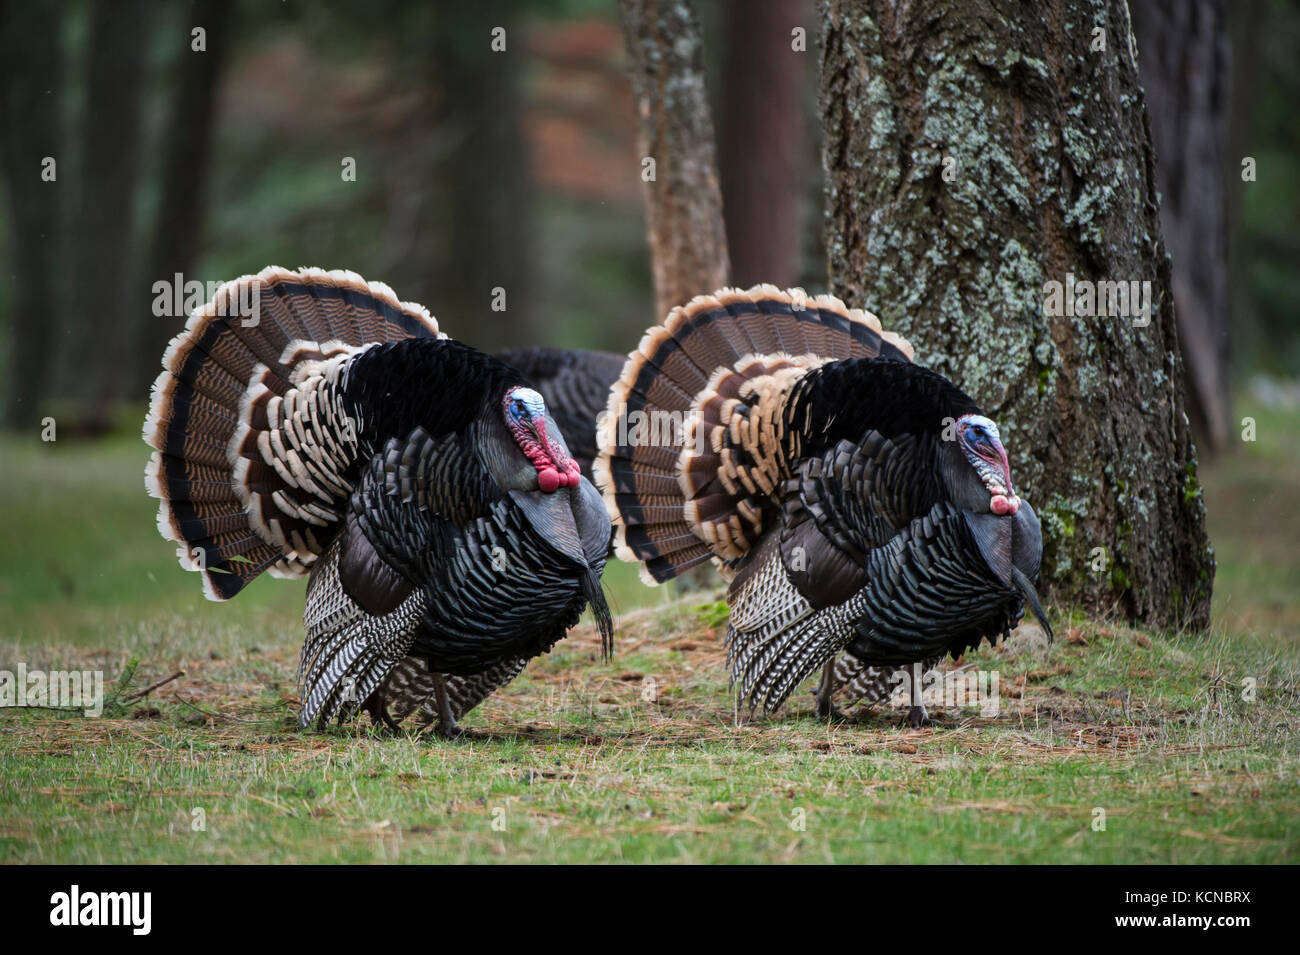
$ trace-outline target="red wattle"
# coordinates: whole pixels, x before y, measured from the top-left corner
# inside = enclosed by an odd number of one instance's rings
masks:
[[[1011,503],[1005,495],[998,494],[993,496],[990,501],[990,510],[997,515],[1005,515],[1009,513],[1014,513]]]
[[[560,473],[553,468],[544,468],[538,472],[538,479],[539,489],[544,493],[552,493],[560,487],[563,479]]]

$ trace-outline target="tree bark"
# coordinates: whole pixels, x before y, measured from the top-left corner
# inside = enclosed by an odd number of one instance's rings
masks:
[[[1131,6],[1134,33],[1138,41],[1140,75],[1149,108],[1159,190],[1162,229],[1172,258],[1174,298],[1183,359],[1187,370],[1187,408],[1201,449],[1216,453],[1227,444],[1231,427],[1230,361],[1227,209],[1225,183],[1240,182],[1240,167],[1225,158],[1228,127],[1230,48],[1225,12],[1219,0],[1144,0]]]
[[[797,26],[813,34],[806,0],[728,0],[726,7],[726,45],[721,80],[720,154],[727,243],[734,283],[744,288],[763,281],[785,288],[799,281],[804,211],[803,185],[808,181],[804,129],[810,52],[794,50],[792,32]]]
[[[684,0],[621,0],[620,5],[638,117],[638,136],[656,299],[656,321],[661,320],[673,307],[727,285],[730,271],[711,116],[705,85],[700,27],[692,5]],[[653,176],[646,162],[653,159]]]
[[[203,231],[206,210],[205,195],[212,150],[211,146],[216,104],[216,91],[227,51],[234,5],[223,0],[198,0],[190,6],[190,15],[182,20],[177,40],[182,44],[174,90],[162,146],[164,150],[161,196],[146,268],[141,287],[148,291],[157,280],[172,281],[176,273],[205,282],[209,277],[187,275],[196,260]],[[179,332],[188,316],[156,317],[147,309],[140,309],[131,356],[132,393],[144,393],[156,375],[159,358],[170,338]],[[197,26],[205,29],[205,51],[193,51],[191,30]]]
[[[151,8],[144,0],[121,0],[115,3],[93,5],[90,31],[86,39],[85,98],[82,117],[79,198],[74,256],[75,270],[70,281],[74,307],[64,325],[69,336],[64,392],[73,399],[68,425],[78,430],[99,431],[109,427],[114,401],[128,393],[129,375],[124,373],[140,309],[145,306],[145,291],[138,288],[138,264],[135,260],[135,197],[141,147],[141,96]]]
[[[19,7],[16,3],[0,4],[0,169],[4,176],[10,209],[11,245],[14,254],[9,322],[11,384],[6,420],[13,429],[38,430],[42,400],[49,394],[53,316],[58,314],[57,285],[60,197],[72,170],[57,165],[65,159],[61,149],[62,58],[61,53],[62,5],[56,0],[39,0]],[[41,178],[46,156],[56,161],[54,182]]]
[[[956,381],[1000,424],[1018,486],[1043,519],[1043,577],[1054,598],[1101,611],[1116,606],[1132,620],[1156,626],[1206,626],[1214,566],[1187,416],[1169,263],[1161,238],[1154,156],[1125,0],[1060,0],[1031,7],[1011,0],[919,0],[905,6],[879,0],[825,0],[821,92],[827,183],[827,247],[831,285],[849,303],[870,309],[916,345],[917,359]],[[1049,282],[1065,282],[1076,280],[1151,281],[1150,321],[1144,327],[1122,317],[1047,317]]]

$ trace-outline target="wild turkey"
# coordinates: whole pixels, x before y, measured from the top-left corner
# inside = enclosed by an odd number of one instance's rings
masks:
[[[1022,614],[1025,600],[1042,617],[1033,588],[1041,552],[1040,526],[1033,510],[1016,496],[998,430],[972,400],[939,374],[912,363],[909,343],[882,329],[876,317],[828,297],[761,286],[698,297],[649,330],[627,361],[603,422],[595,476],[615,525],[616,553],[641,564],[649,582],[661,582],[712,558],[730,580],[729,662],[734,687],[751,710],[774,711],[803,679],[843,650],[869,666],[901,666],[955,654],[1007,630]],[[914,698],[913,722],[925,715]]]
[[[300,660],[302,726],[352,717],[360,708],[395,729],[390,703],[404,716],[430,706],[437,713],[442,734],[455,733],[457,719],[561,638],[591,604],[608,654],[613,630],[599,582],[611,528],[597,491],[583,478],[541,396],[506,363],[446,337],[423,306],[400,302],[388,287],[347,272],[269,268],[224,285],[168,347],[143,430],[154,451],[145,476],[148,492],[160,500],[158,530],[176,543],[181,567],[201,573],[208,598],[227,600],[265,570],[280,577],[309,576],[304,617],[307,634]],[[252,299],[253,314],[239,312]]]
[[[519,371],[542,396],[550,413],[561,429],[574,460],[578,462],[585,478],[591,479],[591,467],[596,455],[596,421],[607,405],[611,386],[618,380],[625,360],[624,356],[601,351],[547,347],[511,349],[497,354],[499,358]]]

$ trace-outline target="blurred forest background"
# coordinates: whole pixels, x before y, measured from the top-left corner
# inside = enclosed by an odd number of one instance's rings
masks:
[[[305,3],[7,0],[3,5],[3,200],[0,204],[0,350],[5,418],[10,428],[34,433],[45,413],[57,416],[61,438],[104,429],[140,411],[166,342],[185,318],[153,315],[151,285],[178,272],[204,282],[226,280],[271,264],[351,269],[429,307],[450,334],[486,349],[542,343],[624,350],[655,319],[627,55],[614,0],[528,0],[430,4],[392,0]],[[1204,353],[1226,407],[1196,423],[1211,451],[1229,435],[1226,395],[1253,384],[1273,400],[1295,400],[1294,386],[1253,380],[1257,372],[1284,379],[1299,370],[1300,130],[1293,113],[1300,92],[1300,5],[1286,0],[1168,3],[1138,0],[1131,4],[1162,178],[1166,240],[1174,258],[1180,312],[1210,312],[1183,347]],[[807,23],[813,45],[819,16],[813,0],[699,3],[734,281],[827,286],[821,244],[822,181],[816,108],[816,57],[772,57],[762,50],[772,23]],[[490,30],[505,28],[507,52],[489,50]],[[41,180],[44,156],[57,158],[55,183]],[[192,51],[195,25],[205,26],[205,53]],[[508,292],[505,312],[490,308],[496,286]],[[340,176],[344,156],[356,159],[355,182]],[[1240,180],[1246,156],[1256,160],[1255,182]]]
[[[616,0],[254,2],[123,0],[0,0],[0,405],[9,435],[0,439],[0,477],[16,498],[3,513],[18,545],[0,557],[0,599],[39,622],[59,599],[118,605],[122,589],[53,554],[26,555],[33,541],[82,553],[100,537],[123,575],[176,567],[153,533],[139,475],[147,456],[137,434],[163,349],[186,317],[154,315],[152,285],[173,276],[218,283],[272,264],[350,269],[426,306],[454,337],[486,349],[545,344],[627,351],[657,319],[628,54]],[[1174,261],[1174,289],[1201,461],[1242,459],[1241,415],[1277,413],[1268,423],[1300,420],[1300,123],[1300,3],[1290,0],[1130,0],[1159,171],[1165,239]],[[771,283],[826,290],[816,44],[821,15],[816,0],[724,0],[698,3],[733,284]],[[1291,625],[1299,569],[1273,549],[1295,539],[1268,501],[1293,509],[1294,459],[1272,433],[1262,464],[1240,466],[1237,484],[1206,482],[1219,561],[1216,606],[1243,580],[1269,579],[1251,631]],[[808,56],[774,56],[772,43],[789,52],[790,23],[807,25]],[[39,438],[46,415],[56,420],[59,450],[47,461]],[[172,572],[177,592],[196,600],[194,582]],[[505,28],[505,52],[489,47],[497,27]],[[496,288],[506,289],[506,311],[491,308]],[[354,182],[340,174],[348,157],[356,161]],[[194,50],[196,25],[204,27],[204,51]]]

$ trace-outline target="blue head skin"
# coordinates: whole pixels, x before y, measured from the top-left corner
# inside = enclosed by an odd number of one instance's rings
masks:
[[[561,445],[552,441],[547,431],[546,408],[541,395],[531,388],[517,386],[508,390],[502,400],[502,407],[506,425],[520,449],[536,469],[539,490],[548,494],[562,487],[579,487],[580,469]]]
[[[956,435],[958,444],[966,458],[990,494],[989,510],[996,515],[1015,515],[1020,507],[1020,500],[1015,494],[1008,461],[996,424],[985,416],[972,414],[963,416],[956,421]]]
[[[546,408],[541,395],[533,389],[525,387],[514,387],[507,392],[503,402],[507,423],[513,433],[517,427],[530,428],[533,421],[545,421]]]

